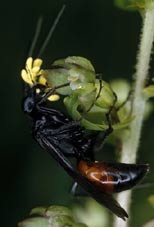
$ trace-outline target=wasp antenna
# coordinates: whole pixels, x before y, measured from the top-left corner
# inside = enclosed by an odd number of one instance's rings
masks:
[[[39,52],[38,57],[40,57],[44,51],[48,43],[51,38],[56,27],[65,9],[66,5],[63,5],[56,18],[50,29],[48,34],[42,45],[42,47],[41,47]]]
[[[38,20],[34,35],[32,42],[32,43],[29,50],[28,57],[31,57],[33,54],[37,41],[40,34],[41,29],[43,20],[43,18],[41,15],[40,18]]]

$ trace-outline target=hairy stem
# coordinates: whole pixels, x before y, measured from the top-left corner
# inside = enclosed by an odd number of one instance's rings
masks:
[[[131,123],[128,135],[122,138],[122,148],[121,159],[120,161],[124,163],[134,163],[136,162],[137,152],[139,146],[144,113],[146,101],[143,97],[142,94],[143,88],[145,87],[147,78],[148,76],[148,72],[152,48],[154,37],[154,9],[146,9],[145,12],[143,20],[143,26],[140,45],[139,48],[138,57],[137,55],[136,75],[134,89],[133,103],[132,104],[133,110],[133,114],[136,118]],[[118,201],[122,206],[129,213],[131,201],[131,191],[127,191],[118,195]],[[120,219],[115,217],[114,222],[114,227],[128,227],[128,222],[124,222]]]

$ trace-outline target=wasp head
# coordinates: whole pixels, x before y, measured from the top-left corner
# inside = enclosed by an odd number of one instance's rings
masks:
[[[27,94],[25,98],[23,100],[22,104],[22,108],[25,113],[30,114],[34,112],[37,108],[39,104],[45,95],[46,93],[45,91],[46,87],[42,85],[38,84],[36,85],[32,86],[34,87],[29,87],[29,88],[26,92]]]

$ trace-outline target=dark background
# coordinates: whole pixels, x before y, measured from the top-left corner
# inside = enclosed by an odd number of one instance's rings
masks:
[[[43,30],[39,40],[43,40],[56,15],[64,2],[63,0],[40,0],[24,1],[15,0],[1,2],[0,25],[0,44],[1,66],[0,80],[1,108],[0,150],[1,198],[0,202],[1,210],[0,226],[11,227],[15,227],[19,221],[26,217],[31,209],[38,205],[49,205],[54,204],[67,205],[71,202],[71,198],[68,192],[71,180],[56,163],[43,151],[38,146],[32,139],[30,132],[30,122],[22,112],[21,107],[21,101],[23,94],[20,72],[24,66],[29,44],[33,36],[37,20],[40,15],[44,16]],[[102,72],[104,80],[108,81],[112,78],[122,77],[131,80],[131,75],[135,72],[134,68],[136,60],[136,55],[139,39],[141,20],[139,13],[128,13],[114,7],[112,0],[98,0],[94,1],[82,0],[71,1],[66,1],[67,8],[53,36],[51,41],[42,57],[48,66],[53,60],[71,55],[84,56],[92,61],[97,72]],[[144,222],[154,217],[154,208],[148,205],[147,198],[150,194],[154,192],[154,188],[151,187],[147,189],[136,190],[133,195],[132,214],[132,222],[131,227],[138,227]],[[154,165],[153,152],[154,142],[153,138],[154,130],[154,119],[153,115],[145,122],[140,147],[140,152],[138,158],[139,162],[150,163],[151,167],[151,172],[147,179],[152,180],[154,177]],[[104,159],[111,160],[114,155],[114,151],[108,145],[104,151]]]

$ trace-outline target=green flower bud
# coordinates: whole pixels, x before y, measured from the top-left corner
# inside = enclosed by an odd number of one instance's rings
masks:
[[[102,81],[102,89],[100,93],[99,97],[96,101],[95,104],[100,107],[108,109],[112,106],[115,99],[115,97],[113,93],[113,91],[108,83],[104,81]],[[99,79],[98,81],[97,79],[95,85],[97,90],[97,94],[98,94],[100,87]]]
[[[76,223],[73,216],[72,212],[68,208],[61,206],[51,206],[47,208],[43,207],[39,207],[35,208],[31,211],[31,215],[38,215],[41,217],[34,217],[27,219],[23,221],[18,224],[18,227],[48,227],[52,226],[57,227],[86,227],[86,225],[81,223]]]
[[[146,87],[145,87],[143,91],[143,94],[144,98],[148,99],[152,97],[154,97],[154,85],[150,85]]]
[[[67,57],[65,61],[67,63],[74,64],[80,66],[86,70],[90,71],[95,72],[95,70],[93,66],[89,60],[83,57],[75,56],[70,56],[72,57]]]
[[[58,69],[44,70],[43,71],[43,75],[45,78],[49,87],[51,88],[54,87],[67,83],[69,83],[68,78],[69,75],[67,70],[62,68],[63,69],[59,68]],[[64,87],[59,89],[58,88],[56,92],[59,94],[64,95],[69,95],[71,93],[71,89],[68,85],[67,87]]]
[[[47,219],[43,217],[37,217],[33,218],[30,218],[23,221],[18,224],[18,227],[37,227],[35,226],[40,227],[49,227],[49,224]]]

